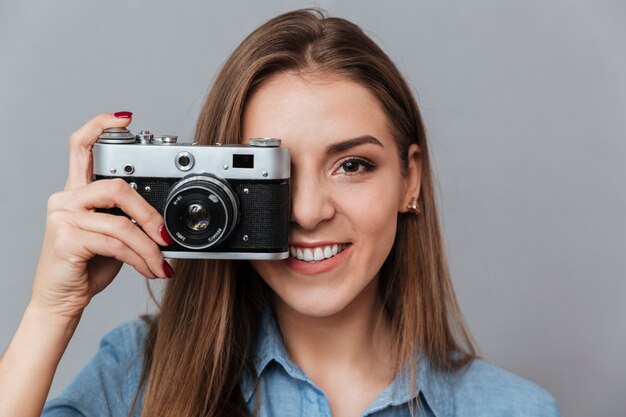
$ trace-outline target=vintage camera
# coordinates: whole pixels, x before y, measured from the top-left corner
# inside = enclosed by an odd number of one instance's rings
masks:
[[[250,139],[249,145],[201,145],[194,143],[177,143],[177,136],[155,136],[148,131],[142,131],[136,135],[123,128],[112,128],[104,131],[93,148],[93,171],[95,180],[122,178],[163,215],[166,228],[176,243],[161,249],[168,258],[194,258],[274,260],[287,258],[289,254],[288,241],[290,214],[290,155],[288,149],[280,146],[280,140],[271,138]],[[118,209],[104,210],[119,215],[126,215]]]

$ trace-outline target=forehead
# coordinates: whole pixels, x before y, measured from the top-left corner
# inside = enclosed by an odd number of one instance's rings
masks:
[[[252,137],[277,137],[290,142],[297,138],[299,142],[311,140],[318,142],[324,142],[347,139],[364,135],[370,135],[378,138],[382,141],[392,140],[387,117],[379,100],[367,87],[348,79],[326,74],[300,74],[289,72],[275,75],[260,85],[249,97],[244,109],[243,124],[243,140]]]

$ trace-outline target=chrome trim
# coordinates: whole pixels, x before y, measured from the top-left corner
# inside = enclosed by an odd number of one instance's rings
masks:
[[[257,147],[279,147],[281,144],[281,139],[275,138],[251,138],[249,141],[250,146]]]
[[[289,257],[289,252],[259,253],[233,252],[188,252],[166,251],[162,251],[164,257],[172,259],[215,259],[238,260],[281,260]]]
[[[290,154],[288,148],[280,147],[252,147],[243,145],[235,146],[226,145],[218,146],[212,146],[185,144],[141,144],[95,143],[93,149],[93,171],[95,175],[106,176],[111,176],[110,168],[115,168],[116,172],[113,176],[122,177],[180,178],[192,174],[202,174],[209,173],[226,179],[249,180],[261,180],[286,179],[290,178]],[[245,154],[254,155],[254,168],[232,168],[232,159],[234,154]],[[182,152],[187,152],[194,158],[194,166],[183,174],[176,165],[176,155]],[[128,175],[123,172],[123,167],[128,164],[133,165],[135,169],[133,175]],[[225,164],[231,168],[227,172],[222,169]],[[267,172],[267,176],[263,176],[263,172]]]
[[[182,151],[177,154],[175,158],[175,164],[178,169],[184,172],[191,170],[191,168],[195,165],[195,161],[193,155],[188,152],[184,151]],[[180,164],[179,160],[183,157],[187,157],[189,160],[189,164],[185,165]]]

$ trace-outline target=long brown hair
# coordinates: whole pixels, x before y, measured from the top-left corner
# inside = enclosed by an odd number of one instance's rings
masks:
[[[426,136],[419,110],[408,85],[388,56],[357,26],[343,19],[328,17],[318,10],[299,10],[276,17],[260,27],[246,38],[226,61],[218,75],[200,113],[196,131],[196,141],[203,144],[240,143],[243,112],[246,100],[253,90],[271,76],[284,71],[325,73],[347,78],[368,88],[381,102],[387,114],[401,160],[406,164],[408,147],[415,142],[419,145],[422,164],[421,193],[419,200],[420,215],[399,214],[396,236],[391,252],[381,270],[380,295],[396,341],[398,368],[407,362],[415,373],[415,352],[427,358],[435,368],[444,371],[455,371],[477,356],[460,314],[447,269],[437,215]],[[258,325],[258,317],[270,300],[269,289],[247,262],[208,260],[188,260],[176,262],[176,277],[166,287],[158,317],[152,321],[145,349],[144,377],[142,383],[146,385],[142,417],[248,415],[247,409],[239,389],[239,382],[243,373],[250,369],[249,359]]]

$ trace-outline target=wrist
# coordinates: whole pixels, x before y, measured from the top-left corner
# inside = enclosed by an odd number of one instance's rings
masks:
[[[29,319],[36,323],[50,328],[50,330],[69,330],[71,333],[75,329],[82,315],[83,309],[75,311],[70,311],[61,309],[57,310],[57,309],[45,306],[33,299],[31,299],[26,308],[24,315],[24,319]]]
[[[21,322],[12,340],[4,354],[0,359],[0,415],[10,415],[31,416],[40,415],[50,388],[57,367],[77,326],[80,316],[58,316],[32,302],[28,304]]]

